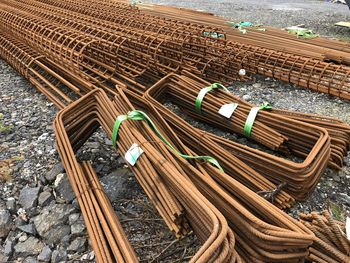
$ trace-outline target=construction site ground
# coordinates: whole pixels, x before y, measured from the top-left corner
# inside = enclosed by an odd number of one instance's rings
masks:
[[[55,203],[62,204],[72,203],[75,214],[80,212],[75,200],[66,200],[67,195],[63,194],[62,199],[58,193],[70,193],[69,185],[58,182],[56,176],[53,180],[48,178],[53,169],[60,161],[54,145],[52,123],[57,110],[43,95],[39,93],[4,61],[0,61],[0,160],[8,161],[8,177],[6,181],[0,181],[0,208],[4,208],[8,199],[13,197],[17,200],[23,187],[36,185],[39,180],[43,189],[55,193]],[[124,162],[112,149],[111,142],[101,133],[97,132],[88,142],[89,146],[79,152],[80,159],[93,160],[93,165],[113,203],[122,224],[130,240],[142,262],[184,262],[194,254],[198,244],[196,239],[191,235],[183,240],[177,240],[168,230],[132,174],[128,171]],[[328,3],[324,1],[310,1],[244,0],[230,1],[170,0],[168,1],[150,1],[153,3],[179,6],[209,11],[222,16],[240,21],[248,21],[278,27],[284,27],[302,24],[323,36],[349,40],[350,29],[334,27],[335,22],[350,20],[350,11],[345,5]],[[338,118],[350,124],[350,103],[328,95],[317,93],[265,77],[257,76],[249,82],[235,83],[229,90],[249,101],[258,104],[267,101],[274,107],[324,115]],[[350,158],[346,157],[343,170],[337,171],[327,169],[317,187],[306,202],[298,203],[288,212],[296,217],[301,212],[320,211],[328,206],[340,217],[350,213]],[[70,259],[94,261],[90,246],[85,244],[80,251],[69,255]],[[29,217],[36,217],[41,211],[32,211]],[[3,255],[0,249],[0,263]],[[61,249],[57,246],[52,251]]]

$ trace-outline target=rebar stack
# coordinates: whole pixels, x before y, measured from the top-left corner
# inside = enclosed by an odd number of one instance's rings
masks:
[[[115,3],[113,8],[119,12],[109,12],[108,17],[104,17],[106,5],[104,0],[91,6],[83,1],[76,3],[68,2],[63,4],[65,8],[73,11],[63,10],[56,15],[54,10],[59,10],[61,8],[33,1],[32,7],[22,7],[31,9],[36,8],[35,17],[46,16],[59,25],[87,34],[94,38],[99,37],[101,42],[111,41],[116,47],[104,48],[112,53],[106,58],[115,63],[108,69],[113,72],[119,68],[119,72],[132,82],[136,75],[142,75],[148,68],[147,77],[159,78],[161,73],[169,73],[186,69],[198,74],[211,81],[228,82],[239,78],[238,73],[240,69],[245,69],[248,73],[261,74],[279,79],[318,91],[328,93],[349,100],[350,77],[348,68],[314,59],[243,44],[226,40],[223,30],[217,29],[216,25],[206,28],[201,24],[190,22],[187,28],[184,27],[186,20],[180,21],[167,19],[153,15],[144,15],[143,11],[127,8],[127,4]],[[105,27],[114,35],[120,37],[110,38],[108,34],[96,25],[105,26],[105,22],[113,25]],[[118,40],[122,47],[127,44],[127,52],[118,49]],[[77,13],[83,9],[92,11],[89,15]],[[7,1],[6,6],[17,4],[12,1]],[[63,13],[72,15],[64,19]],[[145,44],[144,48],[139,47],[140,42]],[[6,18],[3,23],[11,24]],[[81,4],[85,8],[77,7]],[[53,16],[60,19],[52,19]],[[137,60],[136,66],[133,60]],[[124,19],[119,18],[123,15]]]
[[[181,235],[180,225],[184,223],[182,219],[187,218],[199,238],[203,241],[203,245],[192,259],[192,262],[207,262],[214,259],[218,262],[236,262],[237,254],[234,249],[234,237],[232,232],[228,227],[225,219],[198,191],[181,171],[178,166],[174,165],[164,154],[166,150],[161,144],[154,146],[144,138],[142,134],[148,134],[143,130],[135,129],[135,124],[131,122],[126,122],[118,135],[118,149],[124,156],[130,146],[136,143],[141,146],[144,151],[136,165],[130,167],[166,222],[172,230]],[[55,129],[57,137],[57,147],[70,178],[74,183],[78,183],[82,176],[74,152],[89,136],[96,125],[101,125],[111,138],[114,121],[121,113],[120,107],[128,107],[128,103],[119,104],[113,104],[103,91],[96,89],[83,97],[60,112],[55,121]],[[122,253],[128,255],[131,251],[127,247]],[[182,216],[182,204],[186,213]],[[120,263],[119,258],[115,254],[115,260]],[[135,261],[126,258],[126,263]]]
[[[234,150],[240,145],[216,136],[208,136],[222,147],[234,153],[239,158],[250,165],[277,185],[282,184],[288,184],[285,188],[290,195],[299,200],[303,200],[307,197],[318,182],[320,177],[328,163],[330,151],[330,139],[326,130],[322,128],[293,120],[265,111],[260,111],[256,119],[271,129],[285,136],[286,140],[286,148],[288,152],[305,159],[302,164],[293,162],[267,153],[260,152],[258,158],[264,156],[266,160],[257,162],[257,160],[252,152],[258,151],[247,147],[240,147],[240,150]],[[207,93],[203,100],[201,113],[196,110],[195,105],[196,96],[204,88],[210,85],[210,84],[192,75],[188,76],[169,75],[150,88],[145,94],[146,98],[160,110],[165,114],[168,110],[161,104],[164,99],[169,100],[178,105],[187,113],[196,119],[202,121],[229,129],[233,126],[234,120],[238,119],[240,114],[244,114],[244,121],[251,110],[251,105],[247,108],[239,99],[227,91],[219,90]],[[226,104],[238,102],[238,107],[229,119],[220,115],[218,112],[221,106]],[[175,117],[173,117],[170,125],[179,126],[180,121],[174,121]],[[244,128],[244,122],[238,127],[242,132]],[[186,129],[177,127],[178,133]],[[219,154],[214,156],[219,159]],[[246,157],[242,157],[244,151]],[[225,123],[225,125],[220,125],[220,123]],[[258,126],[252,130],[260,128]],[[268,161],[270,165],[266,165]],[[168,119],[170,119],[169,112]]]
[[[84,35],[86,39],[77,38],[76,42],[81,41],[84,48],[82,52],[88,64],[92,61],[96,64],[111,72],[117,71],[121,77],[130,82],[135,82],[135,78],[145,74],[148,78],[152,77],[156,79],[162,76],[166,73],[178,71],[183,68],[196,72],[196,73],[203,72],[208,75],[216,75],[221,76],[230,75],[237,79],[237,65],[229,64],[224,65],[217,59],[213,59],[212,56],[219,56],[222,52],[221,46],[209,46],[206,39],[197,38],[197,34],[193,33],[172,40],[173,36],[164,35],[157,32],[147,32],[130,27],[122,26],[111,26],[96,19],[77,14],[72,22],[72,15],[66,12],[58,16],[59,11],[48,10],[44,11],[40,8],[29,7],[25,8],[25,4],[22,4],[18,7],[16,2],[7,1],[15,7],[7,7],[8,11],[12,13],[16,12],[18,16],[16,20],[23,24],[29,21],[34,26],[42,21],[46,21],[56,26],[51,30],[70,30],[64,34],[73,34]],[[38,34],[39,38],[47,35],[54,41],[49,32],[37,30],[32,34]],[[89,47],[96,45],[95,43],[99,43],[99,48],[94,48]],[[101,73],[100,76],[108,79],[108,75]],[[4,20],[4,24],[8,22],[5,14],[3,14]],[[97,53],[100,49],[104,51],[102,54]],[[17,30],[12,27],[7,30]],[[102,57],[105,63],[100,62]],[[18,11],[21,9],[25,9],[25,11]],[[21,37],[26,39],[26,35]],[[83,43],[92,41],[93,43]],[[40,22],[37,20],[40,16]],[[229,66],[226,70],[225,66]]]
[[[207,163],[195,162],[191,163],[201,171],[201,174],[192,169],[188,176],[199,190],[224,214],[235,234],[237,242],[237,247],[240,256],[248,262],[253,261],[271,262],[292,261],[299,257],[303,257],[303,247],[307,242],[307,236],[310,232],[285,214],[258,195],[247,188],[226,173],[222,173],[218,169]],[[196,155],[196,151],[192,151],[195,147],[191,146],[191,149],[185,146],[187,143],[176,136],[182,134],[172,131],[166,120],[168,116],[156,110],[151,104],[147,104],[143,98],[129,92],[129,94],[132,104],[142,109],[147,109],[151,118],[156,124],[159,130],[171,143],[176,149],[189,155]],[[286,243],[293,242],[292,246],[287,245],[282,248],[280,243],[281,239],[287,238]],[[197,136],[190,136],[193,142],[197,140]],[[186,161],[182,158],[179,159],[180,164]],[[302,250],[297,253],[297,247]],[[285,252],[280,254],[281,249]],[[149,138],[152,141],[156,138]]]
[[[310,249],[310,253],[308,259],[314,262],[323,263],[350,262],[350,243],[346,236],[345,231],[345,224],[334,219],[330,213],[326,209],[321,213],[313,212],[309,214],[300,214],[300,218],[302,223],[312,231],[316,236],[314,243]]]
[[[81,93],[78,87],[77,87],[62,77],[58,71],[46,65],[44,56],[36,52],[25,44],[19,42],[17,39],[6,36],[0,33],[0,53],[1,57],[6,59],[8,63],[24,76],[29,81],[41,92],[51,100],[60,110],[73,101],[71,98],[65,94],[62,88],[70,89],[79,94]]]
[[[349,72],[348,68],[319,60],[311,58],[273,50],[226,40],[217,36],[225,35],[222,29],[218,29],[218,25],[214,24],[207,29],[203,29],[203,23],[199,24],[178,16],[178,19],[165,19],[152,13],[150,14],[143,10],[137,11],[126,8],[119,9],[119,12],[105,12],[105,7],[106,1],[96,1],[101,3],[93,6],[82,1],[74,3],[70,2],[64,4],[64,8],[78,12],[82,9],[78,5],[84,6],[84,10],[90,10],[89,15],[98,19],[125,26],[125,21],[129,22],[127,26],[132,26],[135,30],[140,28],[149,34],[156,33],[160,38],[162,34],[172,38],[181,39],[185,39],[191,36],[197,38],[196,42],[201,38],[208,39],[208,34],[216,36],[211,38],[204,44],[211,48],[215,47],[216,52],[205,52],[206,48],[202,50],[202,58],[208,58],[207,65],[205,62],[197,64],[197,68],[205,78],[213,82],[218,81],[224,82],[234,80],[238,78],[238,70],[243,69],[250,73],[256,74],[256,73],[275,78],[317,91],[326,93],[346,99],[349,99],[349,91],[350,85]],[[191,25],[191,30],[184,30],[183,25],[187,23]],[[117,10],[120,3],[116,3],[114,8]],[[120,15],[124,15],[124,19],[119,19]],[[47,2],[53,4],[51,0]],[[215,68],[220,64],[220,68]],[[148,23],[148,27],[144,25]],[[163,30],[165,22],[165,30]],[[141,26],[134,26],[137,24]]]
[[[220,233],[216,242],[208,242],[215,236],[214,228],[210,230],[213,225],[207,216],[214,211],[222,227],[221,233],[225,231],[223,217],[215,211],[214,206],[223,213],[234,231],[238,249],[245,260],[273,261],[278,262],[282,260],[294,262],[307,256],[307,247],[311,244],[313,237],[311,232],[281,211],[228,176],[209,164],[201,164],[196,161],[193,167],[184,159],[169,149],[145,123],[127,121],[122,127],[117,139],[118,150],[124,155],[128,148],[136,142],[145,151],[134,166],[130,166],[145,190],[145,186],[142,182],[148,172],[154,176],[156,171],[160,177],[155,181],[164,182],[165,190],[168,189],[185,208],[183,216],[204,243],[202,247],[191,261],[207,262],[216,258],[220,262],[226,262],[239,257],[233,249],[234,237],[229,229],[227,239],[230,247],[225,249],[226,243]],[[115,99],[113,106],[103,91],[95,90],[61,111],[55,123],[57,135],[63,138],[64,133],[63,126],[71,130],[70,142],[65,139],[65,143],[59,139],[59,151],[63,160],[75,158],[64,153],[72,142],[71,151],[81,145],[94,129],[95,121],[101,125],[110,137],[111,135],[117,107],[124,108],[126,113],[131,108],[121,90]],[[195,201],[198,194],[195,189],[199,189],[212,203],[212,207],[203,197],[201,202]],[[163,134],[166,128],[168,136],[173,133],[170,129],[161,125],[157,125]],[[148,161],[156,170],[143,169],[143,163]],[[226,190],[215,183],[215,180],[223,180]],[[161,171],[170,165],[174,165],[171,173]],[[67,167],[66,169],[73,172],[69,175],[75,177],[78,171]],[[158,113],[158,118],[153,118],[158,123],[164,122]],[[143,171],[142,177],[137,176],[139,169]],[[223,242],[219,247],[216,245],[219,239]],[[175,167],[182,173],[176,174]],[[141,99],[135,104],[143,104]],[[131,134],[138,135],[132,139]],[[162,153],[158,158],[156,152]],[[160,199],[155,205],[162,203]],[[194,169],[198,164],[199,170]],[[280,254],[281,248],[285,253]],[[245,235],[248,231],[251,235]]]

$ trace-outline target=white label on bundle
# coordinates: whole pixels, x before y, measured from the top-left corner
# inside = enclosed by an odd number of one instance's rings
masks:
[[[143,152],[144,152],[141,147],[139,147],[135,142],[129,149],[126,153],[125,156],[126,161],[132,166],[134,166],[136,162]]]
[[[229,103],[231,104],[226,104],[222,105],[219,111],[217,112],[221,115],[227,118],[231,118],[231,117],[233,113],[236,109],[238,105],[237,103]]]

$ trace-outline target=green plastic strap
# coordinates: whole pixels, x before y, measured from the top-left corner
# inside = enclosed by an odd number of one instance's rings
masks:
[[[298,38],[302,38],[307,39],[319,37],[319,35],[314,33],[313,31],[305,28],[295,27],[290,27],[286,29],[289,33],[293,33],[297,35]]]
[[[167,145],[178,155],[186,159],[201,159],[206,161],[210,163],[216,167],[221,171],[223,171],[222,167],[220,165],[217,160],[210,156],[198,156],[186,155],[181,153],[174,148],[171,144],[160,132],[157,128],[153,121],[147,116],[147,114],[141,111],[137,110],[129,111],[127,115],[121,115],[117,117],[113,128],[112,139],[113,144],[116,149],[117,147],[116,142],[118,134],[119,129],[122,122],[126,120],[137,120],[135,121],[143,120],[147,122],[147,123],[162,141]]]
[[[228,92],[228,89],[223,85],[219,83],[213,83],[213,84],[200,90],[195,101],[195,107],[198,112],[202,112],[201,111],[202,102],[204,98],[207,93],[214,89],[222,89]]]
[[[258,107],[253,107],[249,113],[247,119],[245,123],[243,132],[244,136],[249,137],[250,137],[252,130],[254,122],[259,111],[260,110],[271,110],[272,108],[270,104],[266,102],[264,103]]]
[[[118,116],[116,120],[113,128],[112,137],[113,146],[116,148],[117,148],[116,142],[117,140],[118,131],[120,126],[123,121],[128,119],[128,116],[126,115],[122,115]]]

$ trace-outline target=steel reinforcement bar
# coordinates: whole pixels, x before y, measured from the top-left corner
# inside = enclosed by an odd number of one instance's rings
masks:
[[[166,159],[166,155],[163,155],[165,148],[162,152],[159,147],[154,147],[151,143],[147,143],[143,136],[144,131],[135,129],[134,123],[126,122],[118,134],[118,150],[124,155],[134,142],[141,146],[144,152],[135,165],[130,167],[136,176],[141,173],[143,177],[138,177],[139,181],[147,192],[145,185],[141,180],[150,180],[155,182],[150,185],[152,191],[156,190],[164,182],[164,191],[168,191],[174,194],[176,200],[171,201],[165,198],[163,202],[152,200],[155,205],[167,204],[168,209],[165,211],[169,212],[169,203],[173,206],[179,202],[185,207],[185,217],[197,234],[199,238],[203,241],[203,245],[192,259],[191,262],[208,262],[208,260],[217,260],[217,262],[234,262],[237,257],[234,248],[234,237],[232,231],[228,228],[227,223],[223,216],[199,193],[193,185],[176,166]],[[60,112],[55,121],[55,128],[58,140],[58,149],[63,159],[69,158],[71,163],[75,166],[76,160],[73,149],[75,143],[85,141],[88,137],[85,132],[90,130],[93,124],[98,124],[102,126],[109,136],[111,136],[115,118],[121,114],[117,109],[115,104],[112,104],[106,94],[99,90],[94,90]],[[79,174],[79,170],[73,169],[67,169],[71,171],[69,176],[73,177]],[[66,129],[71,130],[69,138]],[[164,198],[164,193],[156,196]],[[157,187],[153,184],[157,181]],[[173,225],[178,220],[173,221]],[[164,214],[161,214],[165,219]]]
[[[281,246],[274,247],[273,242],[266,246],[263,245],[266,240],[263,242],[259,241],[262,234],[258,234],[254,238],[247,240],[243,239],[248,231],[243,228],[251,229],[250,225],[243,222],[257,222],[257,218],[244,218],[248,215],[246,211],[238,217],[235,213],[230,213],[227,211],[244,211],[243,207],[249,208],[254,215],[258,210],[262,219],[264,218],[264,228],[266,223],[279,225],[279,228],[291,219],[285,218],[279,220],[281,221],[276,221],[276,215],[282,212],[269,204],[252,192],[233,180],[230,176],[224,175],[208,164],[201,164],[195,163],[195,166],[205,175],[204,177],[194,170],[187,167],[188,165],[183,166],[181,171],[187,171],[187,177],[190,178],[203,193],[208,193],[207,198],[228,218],[230,226],[235,230],[237,238],[237,243],[236,247],[238,252],[247,260],[264,261],[275,261],[279,262],[283,259],[286,262],[292,262],[298,259],[305,257],[305,248],[307,248],[313,238],[306,229],[298,226],[300,234],[304,233],[304,241],[295,243],[290,246],[291,253],[287,252],[282,255],[274,255],[277,251],[281,251]],[[83,126],[88,128],[84,129],[79,125],[66,125],[72,129],[72,134],[69,139],[72,143],[74,149],[77,149],[89,136],[96,128],[96,123],[92,122],[85,122],[78,118],[77,122],[83,122]],[[116,105],[124,105],[123,112],[130,110],[125,106],[125,100],[119,100],[115,100]],[[172,135],[172,137],[177,136],[170,130],[163,127],[165,120],[162,125],[159,125],[166,134]],[[87,168],[88,164],[84,164],[82,169],[86,175],[93,172]],[[137,105],[144,103],[144,101],[140,96],[138,101],[136,98],[133,102]],[[158,114],[153,115],[155,120],[160,120],[162,116],[167,116],[162,113],[162,115]],[[295,222],[291,221],[289,227],[295,230]],[[88,104],[86,108],[80,110],[85,113],[92,104]],[[232,198],[239,200],[243,206],[237,206],[237,203]],[[188,148],[183,149],[190,154],[194,152]],[[207,176],[213,177],[213,181],[206,181]],[[184,164],[184,160],[177,158],[179,164]],[[190,139],[192,145],[198,135]],[[269,211],[270,219],[266,219],[266,211]],[[99,245],[103,244],[103,239],[99,237]],[[79,80],[71,74],[70,77],[75,81]],[[155,141],[156,137],[149,137],[148,140]],[[241,222],[244,227],[240,228],[237,222]],[[296,253],[296,246],[301,249],[299,253]],[[136,95],[129,92],[130,96],[134,98]],[[84,192],[77,196],[88,195]],[[321,123],[321,121],[314,118],[314,121]],[[155,145],[159,145],[163,142],[158,141]],[[228,191],[231,195],[231,197],[226,196]],[[154,109],[149,109],[151,115]],[[299,234],[294,237],[302,238]],[[82,88],[82,92],[89,89]],[[278,229],[277,233],[281,233],[281,229]],[[15,58],[17,52],[13,52]],[[69,121],[75,121],[74,117]],[[94,198],[89,194],[92,201]],[[106,252],[103,257],[107,257]],[[70,75],[67,72],[63,74]],[[280,240],[277,243],[284,242]],[[238,258],[237,255],[232,258]],[[219,190],[224,188],[225,191]],[[285,250],[290,248],[284,247]],[[43,58],[43,62],[47,63]],[[138,126],[136,130],[140,130]],[[255,224],[253,228],[257,228]],[[100,188],[96,187],[97,191]],[[181,146],[183,144],[176,144]],[[174,155],[172,159],[176,158]],[[328,124],[330,125],[330,119]]]
[[[309,214],[300,214],[300,221],[307,227],[315,234],[316,238],[313,244],[310,248],[310,253],[307,258],[313,262],[322,263],[350,262],[350,241],[346,238],[345,229],[345,224],[334,219],[333,218],[329,211],[325,210],[321,213],[313,212]]]
[[[326,130],[322,128],[293,120],[261,110],[256,118],[266,125],[287,137],[286,146],[290,153],[300,157],[305,158],[302,163],[298,163],[264,152],[252,148],[249,152],[259,152],[258,157],[266,160],[263,162],[252,158],[252,154],[247,156],[247,146],[239,147],[239,144],[233,142],[214,135],[203,135],[211,138],[218,144],[231,151],[238,147],[246,152],[244,157],[236,151],[234,151],[237,157],[242,159],[267,178],[278,185],[281,184],[287,184],[284,189],[296,199],[303,200],[308,196],[319,180],[328,163],[330,155],[330,138]],[[162,103],[165,98],[184,107],[178,97],[172,97],[176,89],[182,90],[184,95],[182,101],[188,100],[187,107],[185,108],[187,113],[199,120],[211,123],[216,122],[221,118],[224,121],[228,121],[226,117],[220,115],[218,112],[222,105],[233,103],[239,103],[236,97],[226,91],[218,90],[207,94],[203,100],[203,105],[213,105],[213,100],[221,101],[211,113],[216,115],[199,114],[195,107],[195,100],[185,95],[189,92],[196,91],[198,95],[203,88],[210,86],[210,84],[192,75],[189,77],[172,74],[164,78],[152,87],[145,93],[145,97],[160,110],[163,114],[167,113],[169,119],[173,119],[169,125],[176,126],[184,121],[180,118],[175,116],[169,116],[169,112]],[[251,108],[244,108],[242,104],[238,104],[237,108],[241,107],[244,112],[248,115]],[[177,127],[176,131],[180,134],[185,131],[183,127]],[[271,166],[265,166],[268,159]],[[233,118],[235,118],[235,112],[233,112]],[[215,158],[220,157],[214,154]],[[242,125],[241,130],[245,129]]]
[[[231,41],[224,41],[221,39],[213,38],[207,43],[221,46],[225,51],[220,53],[215,59],[219,60],[226,68],[233,64],[237,67],[230,72],[221,71],[211,72],[202,71],[203,76],[213,81],[229,82],[237,78],[238,70],[243,69],[252,74],[260,74],[292,83],[296,85],[332,95],[345,99],[350,99],[350,69],[343,66],[325,62],[319,60],[287,53]],[[156,15],[145,16],[146,20],[141,22],[142,16],[138,16],[137,12],[128,16],[129,20],[134,19],[134,23],[144,23],[151,20],[152,22],[157,21],[161,22],[163,18]],[[108,18],[106,19],[111,22],[117,22],[119,21]],[[189,32],[183,31],[183,36],[187,36]],[[197,34],[197,37],[205,38],[207,37]],[[187,21],[180,18],[174,21]],[[64,7],[70,9],[70,3]],[[104,13],[102,8],[99,13]],[[90,9],[87,5],[85,9]],[[138,13],[146,12],[142,10]],[[97,18],[102,19],[99,15]],[[199,29],[202,26],[198,25]]]

